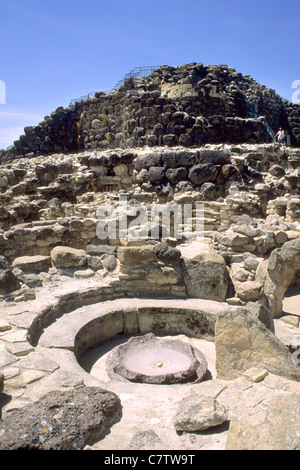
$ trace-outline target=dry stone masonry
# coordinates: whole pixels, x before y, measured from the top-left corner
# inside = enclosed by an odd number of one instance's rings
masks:
[[[11,147],[0,152],[0,449],[182,449],[257,449],[300,449],[296,420],[300,389],[300,342],[299,311],[284,312],[285,295],[291,286],[299,293],[300,247],[300,108],[226,65],[210,66],[194,63],[178,67],[162,66],[146,77],[126,80],[119,88],[56,110],[41,123],[28,129]],[[151,362],[151,346],[143,348],[143,362],[134,355],[145,339],[162,346],[161,355]],[[172,366],[163,344],[181,359],[183,351],[189,360],[186,369],[180,359]],[[273,134],[282,126],[289,137],[286,145],[274,141]],[[161,378],[169,366],[173,376]],[[126,351],[125,359],[117,354]]]
[[[22,155],[37,156],[55,152],[67,152],[85,149],[129,148],[160,145],[171,147],[181,145],[185,147],[197,146],[207,143],[241,142],[257,143],[270,141],[269,126],[276,131],[280,127],[284,127],[289,133],[293,143],[299,144],[300,128],[299,124],[300,106],[283,99],[274,92],[259,84],[249,76],[244,76],[226,65],[214,66],[193,63],[178,67],[162,66],[146,77],[135,80],[131,78],[115,91],[107,94],[99,92],[87,100],[73,104],[65,109],[60,107],[37,126],[25,128],[25,134],[4,153],[2,158],[9,158]]]

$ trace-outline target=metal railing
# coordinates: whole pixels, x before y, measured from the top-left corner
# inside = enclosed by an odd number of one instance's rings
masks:
[[[247,114],[248,117],[251,117],[256,119],[260,117],[261,115],[259,111],[259,107],[258,103],[254,102],[246,102],[246,106]],[[275,132],[272,128],[267,120],[265,119],[266,128],[268,133],[272,140],[275,136]]]
[[[112,93],[124,84],[126,80],[131,78],[135,79],[141,77],[146,77],[152,73],[152,72],[157,69],[161,67],[159,66],[146,66],[142,67],[136,67],[126,74],[122,80],[121,80],[110,90],[103,91],[103,93]],[[88,100],[90,98],[95,97],[96,92],[91,92],[87,95],[79,97],[81,98],[72,99],[70,103],[70,105],[72,105],[78,102],[80,102],[84,100]]]
[[[266,124],[267,130],[272,139],[276,138],[275,137],[276,132],[275,134],[275,132],[267,121],[266,120]]]
[[[254,102],[252,102],[246,101],[246,114],[248,117],[257,118],[260,116],[259,110],[259,106],[258,103]]]

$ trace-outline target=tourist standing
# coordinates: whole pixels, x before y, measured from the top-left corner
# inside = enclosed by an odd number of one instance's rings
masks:
[[[281,127],[275,136],[275,139],[280,143],[284,143],[285,132],[284,131]]]

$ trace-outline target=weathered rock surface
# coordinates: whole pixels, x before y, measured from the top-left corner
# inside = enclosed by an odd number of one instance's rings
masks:
[[[193,167],[191,169],[189,173],[189,178],[193,184],[197,185],[197,186],[202,184],[206,182],[209,182],[213,180],[216,174],[217,170],[214,164],[209,163],[207,164],[200,164]]]
[[[243,372],[252,367],[263,367],[270,372],[296,381],[300,381],[300,368],[293,363],[292,357],[286,346],[263,324],[255,314],[250,312],[246,313],[244,309],[241,308],[225,314],[219,314],[216,324],[215,336],[216,356],[216,366],[218,377],[228,380],[239,377]]]
[[[5,257],[1,255],[0,258],[0,294],[7,294],[17,290],[20,288],[20,284],[18,279],[15,274],[14,274],[8,261]]]
[[[274,249],[269,258],[269,259],[259,265],[256,275],[256,280],[263,284],[263,289],[264,297],[268,307],[272,312],[275,318],[281,315],[282,309],[282,302],[285,293],[300,266],[300,238],[286,242],[281,248]]]
[[[183,270],[183,277],[186,287],[189,296],[199,298],[210,300],[224,301],[226,297],[228,281],[228,275],[224,259],[219,255],[215,253],[203,253],[191,258],[183,258],[182,266]]]
[[[24,133],[7,152],[2,151],[2,159],[22,155],[31,157],[45,153],[76,151],[80,149],[107,149],[162,146],[175,147],[179,145],[184,147],[199,146],[210,142],[255,143],[272,141],[268,125],[275,130],[282,126],[286,128],[293,143],[299,144],[299,105],[286,102],[280,97],[256,82],[250,76],[244,77],[233,69],[225,65],[215,66],[192,63],[177,67],[163,66],[152,72],[149,77],[140,77],[137,84],[133,78],[127,80],[111,94],[97,92],[93,98],[79,101],[65,109],[60,107],[36,126],[25,127]],[[36,174],[42,183],[51,182],[58,171],[66,175],[73,173],[73,165],[69,162],[62,167],[45,166]],[[126,176],[124,164],[130,162],[126,151],[125,159],[112,157],[109,161],[110,167],[115,169],[117,175]],[[162,170],[149,163],[154,181],[161,181]],[[227,179],[237,172],[230,167],[222,176]],[[26,170],[11,176],[20,183]],[[276,167],[271,170],[277,178],[281,175],[280,169]],[[98,162],[90,162],[93,168],[104,169]],[[219,157],[213,163],[218,164],[225,161]],[[201,158],[198,164],[207,164]],[[121,110],[123,119],[118,118]]]
[[[36,402],[25,407],[13,413],[0,422],[0,450],[81,450],[87,445],[95,442],[100,439],[102,435],[117,419],[121,411],[120,401],[115,394],[95,387],[81,387],[74,390],[63,392],[53,391],[46,395]]]
[[[263,305],[257,302],[247,302],[245,306],[243,308],[245,316],[250,315],[248,314],[253,315],[268,329],[272,332],[274,333],[275,332],[274,321],[271,311],[268,309]]]
[[[0,270],[0,294],[7,294],[11,292],[13,292],[19,289],[20,285],[20,284],[17,278],[11,270],[5,270]]]
[[[256,281],[249,281],[241,282],[236,281],[234,284],[236,295],[243,301],[255,301],[260,299],[262,293],[262,289],[263,285],[260,282]]]
[[[4,376],[1,372],[0,374],[0,394],[2,393],[4,386]]]
[[[146,264],[147,263],[153,262],[157,260],[157,255],[154,250],[154,247],[143,246],[141,247],[118,247],[118,257],[121,263],[125,265],[127,264],[142,263]]]
[[[53,263],[57,268],[76,267],[80,267],[85,265],[87,259],[85,251],[69,247],[55,247],[51,252],[51,259]]]
[[[193,432],[202,431],[223,424],[227,419],[227,412],[225,407],[214,398],[195,394],[191,394],[188,398],[183,399],[179,405],[177,413],[174,420],[174,425],[176,430],[179,431]]]
[[[299,433],[300,419],[299,414],[300,398],[299,394],[284,393],[274,397],[268,407],[266,415],[260,423],[243,419],[231,421],[226,446],[226,450],[300,450],[300,440]]]
[[[181,258],[181,254],[180,250],[170,246],[165,242],[163,243],[158,244],[154,247],[154,251],[156,252],[158,259],[163,261],[167,263],[173,263],[177,262]]]
[[[160,439],[157,435],[153,429],[145,431],[140,431],[135,434],[130,441],[127,447],[131,450],[138,450],[157,449],[161,449],[163,445],[162,441]]]
[[[117,261],[115,256],[113,255],[103,255],[101,259],[102,263],[102,264],[107,271],[111,272],[115,270],[117,266]]]
[[[25,256],[17,258],[13,261],[12,266],[13,268],[17,268],[20,269],[25,272],[33,272],[48,271],[48,270],[51,266],[51,260],[50,256],[45,256],[38,255],[34,256]]]

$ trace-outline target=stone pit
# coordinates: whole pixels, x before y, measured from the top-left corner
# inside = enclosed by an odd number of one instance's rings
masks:
[[[151,332],[147,336],[132,338],[125,344],[115,347],[108,357],[106,365],[109,375],[113,378],[117,376],[133,382],[143,383],[162,384],[197,382],[202,380],[207,371],[207,363],[205,357],[201,352],[194,349],[190,344],[186,344],[178,340],[169,341],[161,339],[157,339]]]

